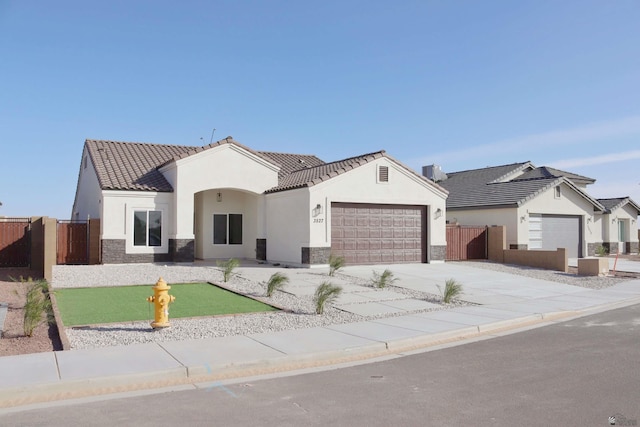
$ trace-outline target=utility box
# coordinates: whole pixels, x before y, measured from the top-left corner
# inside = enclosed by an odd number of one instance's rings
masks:
[[[585,276],[605,276],[609,274],[609,262],[608,258],[582,258],[578,260],[578,274]]]

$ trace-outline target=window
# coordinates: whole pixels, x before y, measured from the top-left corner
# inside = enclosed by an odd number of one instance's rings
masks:
[[[556,186],[555,188],[554,197],[556,198],[560,198],[561,196],[561,190],[560,186]]]
[[[213,219],[213,243],[217,245],[241,245],[242,243],[243,232],[242,227],[242,214],[214,214]]]
[[[151,246],[149,247],[161,246],[162,240],[162,235],[161,231],[162,227],[162,215],[161,211],[134,211],[134,225],[133,229],[134,235],[134,246]]]
[[[388,166],[379,166],[378,173],[378,182],[388,182],[389,180],[389,170]]]

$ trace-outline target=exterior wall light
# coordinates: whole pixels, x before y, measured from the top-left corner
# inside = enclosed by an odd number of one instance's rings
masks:
[[[222,202],[222,196],[221,192],[218,192],[217,195],[216,199],[218,203],[219,202]]]
[[[441,217],[442,215],[442,210],[441,208],[437,208],[437,209],[434,214],[434,219],[437,219]]]

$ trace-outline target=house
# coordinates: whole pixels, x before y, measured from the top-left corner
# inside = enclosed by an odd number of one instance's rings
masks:
[[[610,253],[639,253],[639,248],[637,219],[640,214],[640,206],[628,197],[621,197],[617,198],[597,199],[606,208],[602,215],[603,245]]]
[[[437,165],[423,167],[423,174],[436,182],[450,192],[447,201],[447,221],[467,225],[502,225],[506,227],[508,247],[512,249],[547,249],[566,248],[569,257],[581,257],[594,254],[599,246],[603,246],[638,253],[638,237],[630,231],[638,215],[638,205],[628,198],[596,200],[586,192],[587,186],[594,183],[594,179],[549,167],[537,167],[528,161],[517,163],[444,174]],[[613,224],[612,217],[618,229],[612,229]]]
[[[202,147],[91,140],[84,144],[72,216],[76,220],[101,218],[101,258],[103,263],[153,262],[191,262],[195,259],[245,258],[299,266],[326,265],[330,254],[342,255],[350,264],[422,262],[444,261],[446,248],[445,225],[446,190],[408,168],[382,151],[326,163],[315,156],[254,151],[229,137]]]

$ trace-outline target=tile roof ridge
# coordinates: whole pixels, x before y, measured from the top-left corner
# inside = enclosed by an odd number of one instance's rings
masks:
[[[317,158],[318,157],[314,154],[307,154],[293,153],[270,151],[259,150],[258,153],[271,154],[277,154],[295,156],[315,157]]]
[[[520,167],[525,165],[527,164],[531,164],[531,161],[526,161],[524,162],[519,162],[507,164],[500,165],[490,166],[479,168],[470,169],[459,171],[450,172],[446,172],[448,176],[449,175],[457,174],[461,173],[478,171],[483,170],[494,169],[509,166],[516,166]]]
[[[119,144],[134,145],[157,146],[170,147],[185,148],[189,148],[191,147],[196,148],[197,146],[186,145],[168,144],[148,142],[132,141],[119,141],[115,140],[95,139],[87,138],[84,143],[102,143]]]
[[[582,175],[571,172],[564,170],[552,167],[553,166],[542,166],[539,168],[543,168],[551,173],[552,173],[551,170],[553,170],[578,177],[593,181],[595,181],[595,179]]]

